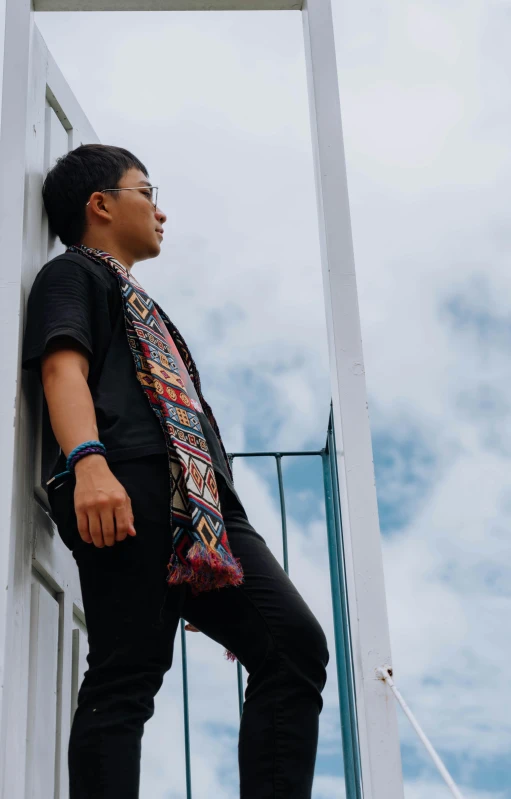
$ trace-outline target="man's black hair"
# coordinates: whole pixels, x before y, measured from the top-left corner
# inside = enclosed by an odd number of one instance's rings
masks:
[[[42,191],[44,204],[48,217],[51,232],[59,237],[63,244],[67,246],[79,243],[84,233],[85,225],[85,207],[92,193],[107,188],[117,188],[119,182],[127,171],[132,168],[139,169],[148,177],[147,168],[128,150],[114,146],[99,144],[88,144],[80,146],[58,159],[55,165],[50,169],[45,178]],[[112,196],[116,197],[117,193],[113,191]]]

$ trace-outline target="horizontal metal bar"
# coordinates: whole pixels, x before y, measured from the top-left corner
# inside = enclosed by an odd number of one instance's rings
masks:
[[[253,10],[302,10],[302,0],[34,0],[34,11],[41,11],[180,11]]]
[[[250,452],[228,453],[228,458],[243,457],[279,457],[290,456],[288,457],[297,456],[323,456],[325,449],[315,451],[290,451],[284,452],[280,451],[274,452]]]

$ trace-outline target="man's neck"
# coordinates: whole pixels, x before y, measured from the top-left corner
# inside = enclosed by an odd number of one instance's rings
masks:
[[[127,253],[123,252],[123,249],[114,242],[94,236],[87,236],[80,242],[86,247],[93,249],[97,249],[108,253],[118,261],[127,269],[128,273],[131,272],[134,262]]]

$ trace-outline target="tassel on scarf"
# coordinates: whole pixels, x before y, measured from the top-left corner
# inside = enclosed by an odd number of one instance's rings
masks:
[[[169,585],[177,585],[185,582],[190,584],[193,595],[217,588],[221,588],[229,585],[236,586],[241,584],[244,578],[242,569],[239,564],[239,560],[228,554],[224,557],[201,542],[195,542],[185,555],[190,565],[182,563],[174,553],[168,565],[168,569],[170,573],[167,581]],[[226,659],[232,662],[236,662],[237,658],[232,652],[226,649],[224,653]],[[185,629],[201,632],[192,625],[187,624]]]
[[[232,662],[238,661],[237,660],[237,658],[233,653],[226,649],[224,653],[226,659]],[[188,622],[185,626],[185,630],[193,632],[200,632],[200,630],[193,625],[189,623]]]
[[[183,563],[174,552],[168,565],[169,576],[166,582],[170,585],[177,585],[183,583],[189,583],[193,595],[203,592],[228,586],[239,586],[243,581],[243,573],[240,561],[227,552],[222,556],[218,551],[206,546],[203,542],[196,542],[191,546],[186,554],[187,563]]]
[[[229,650],[225,650],[225,657],[226,659],[231,661],[234,662],[237,660],[236,656],[231,652]]]

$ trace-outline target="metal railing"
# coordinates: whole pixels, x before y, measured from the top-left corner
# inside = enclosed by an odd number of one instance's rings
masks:
[[[326,517],[326,541],[328,549],[334,632],[337,678],[346,799],[362,799],[361,775],[351,645],[343,546],[341,512],[336,455],[335,436],[332,409],[330,413],[325,448],[315,451],[241,452],[227,454],[232,465],[235,458],[247,458],[274,457],[276,466],[280,504],[284,570],[289,574],[287,518],[282,463],[284,457],[319,457],[322,461],[322,468]],[[186,799],[192,799],[191,760],[188,690],[187,659],[185,623],[181,618],[182,671],[186,774]],[[243,682],[242,665],[237,661],[238,700],[240,719],[243,711]]]

